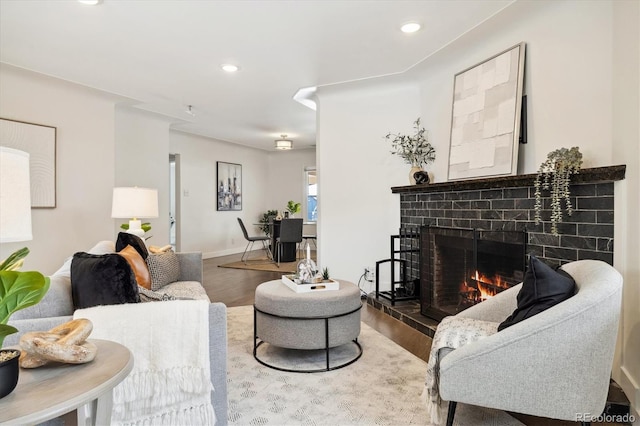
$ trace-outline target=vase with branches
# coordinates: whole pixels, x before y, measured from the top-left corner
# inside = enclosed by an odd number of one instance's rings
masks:
[[[542,221],[541,215],[542,209],[542,190],[549,190],[551,201],[551,232],[554,236],[558,236],[558,224],[563,221],[562,200],[564,200],[565,208],[567,215],[571,216],[573,209],[570,197],[570,185],[571,175],[579,173],[582,163],[582,155],[579,151],[579,147],[573,147],[569,149],[561,148],[553,151],[548,154],[546,159],[540,166],[534,183],[535,193],[535,223],[538,224]]]
[[[415,133],[412,135],[408,135],[397,133],[388,133],[384,138],[391,143],[392,148],[391,153],[397,155],[402,158],[404,162],[412,166],[412,171],[410,175],[410,179],[414,184],[413,173],[418,169],[435,161],[436,155],[435,149],[428,140],[426,129],[421,126],[420,118],[417,118],[414,124]]]

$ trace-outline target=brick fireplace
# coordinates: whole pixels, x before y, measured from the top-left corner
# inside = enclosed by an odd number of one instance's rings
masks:
[[[447,315],[453,315],[523,281],[524,276],[527,233],[520,231],[499,231],[433,226],[425,226],[421,228],[420,279],[420,313],[439,321]]]
[[[526,231],[527,238],[526,245],[527,255],[533,254],[549,265],[557,266],[570,261],[585,259],[599,259],[613,265],[614,237],[614,182],[624,179],[626,166],[616,166],[584,169],[572,177],[571,198],[574,209],[572,217],[565,214],[557,236],[551,235],[550,210],[550,200],[547,192],[543,191],[543,222],[535,225],[534,216],[534,174],[396,187],[391,188],[392,192],[400,195],[401,227],[420,227],[431,225],[442,227],[477,229],[495,231]],[[420,276],[420,263],[415,256],[407,260],[413,276]],[[387,312],[415,327],[415,315]]]

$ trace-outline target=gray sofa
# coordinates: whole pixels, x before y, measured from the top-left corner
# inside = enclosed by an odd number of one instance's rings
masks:
[[[19,332],[6,338],[5,345],[17,345],[21,334],[32,331],[45,331],[63,323],[71,320],[74,311],[71,288],[71,256],[50,278],[51,282],[49,290],[41,302],[36,305],[14,313],[10,319],[9,324],[17,328]],[[217,420],[217,425],[227,425],[227,371],[226,367],[227,345],[226,306],[221,303],[211,303],[209,309],[209,352],[211,379],[214,389],[211,398]],[[159,292],[182,299],[209,299],[202,285],[202,256],[200,252],[177,253],[180,265],[180,280],[162,288]],[[115,251],[115,244],[110,241],[101,241],[87,253],[96,254],[103,254]],[[170,303],[168,302],[148,302],[152,303]]]

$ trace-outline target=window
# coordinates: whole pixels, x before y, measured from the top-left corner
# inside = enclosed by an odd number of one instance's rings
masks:
[[[306,208],[306,221],[313,222],[317,221],[317,186],[316,171],[315,167],[305,167],[305,176]]]

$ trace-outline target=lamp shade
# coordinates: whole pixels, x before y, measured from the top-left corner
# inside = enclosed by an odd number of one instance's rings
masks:
[[[0,147],[0,243],[24,241],[32,240],[30,182],[29,153],[6,147]]]
[[[112,210],[111,218],[154,218],[158,217],[158,195],[156,189],[133,187],[117,187],[113,189]]]

